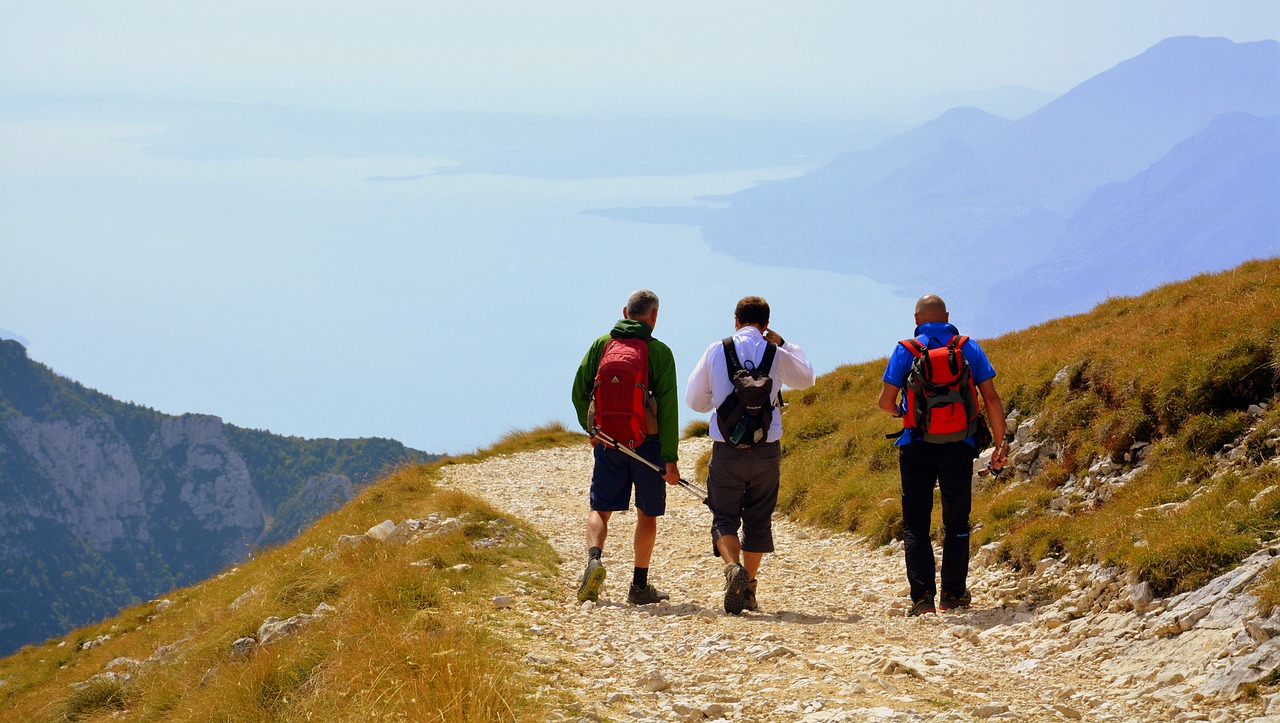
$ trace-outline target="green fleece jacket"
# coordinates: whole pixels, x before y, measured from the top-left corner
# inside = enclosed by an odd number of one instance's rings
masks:
[[[676,462],[678,442],[678,396],[676,371],[673,353],[666,344],[652,337],[652,328],[642,322],[624,319],[617,322],[610,333],[596,340],[583,358],[573,382],[572,399],[581,427],[589,433],[591,420],[587,416],[595,379],[605,346],[611,338],[637,338],[648,339],[649,387],[657,401],[659,434],[647,436],[647,440],[659,439],[662,459],[666,462]]]

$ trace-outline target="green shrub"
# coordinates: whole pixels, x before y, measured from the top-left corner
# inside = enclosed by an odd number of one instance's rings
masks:
[[[127,691],[124,683],[117,677],[99,678],[87,682],[81,687],[73,691],[65,703],[64,715],[65,719],[75,721],[94,716],[107,710],[123,710],[127,703]]]
[[[803,440],[812,440],[821,438],[829,435],[838,430],[838,424],[829,418],[824,417],[820,417],[796,430],[795,434],[796,438]]]
[[[1154,414],[1142,407],[1130,405],[1105,416],[1096,426],[1098,441],[1113,461],[1122,462],[1124,455],[1136,441],[1150,441],[1156,434],[1158,421]]]
[[[1097,394],[1091,391],[1087,391],[1074,396],[1060,406],[1045,411],[1039,425],[1047,436],[1059,439],[1065,439],[1073,432],[1088,429],[1104,407],[1102,400]]]
[[[1221,534],[1203,530],[1197,530],[1188,534],[1164,535],[1157,536],[1144,547],[1133,547],[1129,566],[1137,572],[1140,578],[1150,583],[1157,596],[1164,597],[1196,589],[1237,563],[1257,547],[1256,539],[1246,535]]]
[[[877,445],[870,453],[867,460],[868,469],[872,472],[883,472],[897,469],[898,457],[898,448],[891,444],[886,443]]]
[[[1035,415],[1040,411],[1043,403],[1052,389],[1051,378],[1048,378],[1037,384],[1020,383],[1016,386],[1008,398],[1008,408],[1020,410],[1027,415]]]
[[[1178,434],[1178,442],[1183,448],[1196,453],[1208,455],[1213,454],[1238,437],[1248,428],[1249,418],[1243,412],[1234,412],[1226,415],[1200,414],[1191,417],[1183,423]]]
[[[1276,342],[1264,343],[1251,336],[1238,340],[1211,357],[1185,367],[1175,373],[1173,382],[1167,389],[1161,401],[1160,410],[1162,423],[1172,432],[1177,431],[1186,419],[1197,414],[1220,413],[1243,408],[1250,403],[1269,397],[1277,391],[1277,371],[1274,348]]]

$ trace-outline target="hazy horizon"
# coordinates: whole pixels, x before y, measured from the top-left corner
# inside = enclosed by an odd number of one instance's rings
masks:
[[[1221,36],[1240,42],[1280,37],[1280,6],[1266,0],[1213,3],[1142,1],[1118,4],[1095,0],[1067,4],[1005,0],[971,7],[942,2],[884,5],[821,0],[790,8],[765,2],[650,3],[642,8],[574,0],[523,5],[491,1],[445,4],[372,3],[357,10],[337,3],[222,3],[213,10],[148,0],[108,6],[53,2],[36,4],[0,1],[0,92],[36,92],[379,111],[493,111],[579,115],[803,119],[862,119],[936,95],[1019,87],[1056,95],[1171,35]]]
[[[969,9],[942,3],[877,7],[823,1],[789,9],[760,2],[610,6],[584,3],[434,5],[227,4],[201,10],[149,1],[110,6],[2,2],[0,18],[0,327],[29,340],[33,359],[106,394],[173,414],[214,413],[230,424],[307,437],[384,436],[433,453],[483,447],[509,429],[573,418],[567,394],[574,369],[590,341],[609,328],[630,289],[653,287],[664,300],[658,335],[673,345],[682,378],[707,344],[725,334],[733,300],[757,292],[773,302],[778,328],[805,347],[821,371],[882,355],[909,323],[910,293],[854,275],[746,264],[706,248],[694,227],[629,223],[582,215],[593,208],[685,204],[808,171],[886,131],[861,121],[916,123],[957,104],[1017,115],[1173,35],[1223,36],[1241,42],[1280,37],[1280,7],[1271,2],[1076,4],[1002,2]],[[450,126],[443,156],[413,137],[420,114],[433,112],[533,114],[571,121],[503,129]],[[521,406],[495,407],[501,375],[529,358],[547,383]],[[740,119],[744,124],[618,122],[644,140],[641,150],[596,137],[611,126],[573,119]],[[28,112],[32,98],[87,100],[78,112]],[[491,357],[512,345],[529,354],[512,362]],[[867,134],[837,146],[845,127]],[[186,103],[186,116],[156,109]]]

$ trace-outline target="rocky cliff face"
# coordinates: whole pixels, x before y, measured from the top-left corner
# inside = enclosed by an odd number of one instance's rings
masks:
[[[351,499],[365,483],[391,462],[427,457],[391,440],[304,440],[234,427],[211,415],[171,416],[116,400],[62,378],[30,360],[18,342],[0,340],[0,573],[0,653],[113,613],[122,606],[201,579],[245,557],[257,546],[286,540],[320,516]]]
[[[160,474],[159,478],[181,480],[176,496],[182,509],[197,521],[200,528],[222,538],[226,553],[233,556],[257,542],[271,521],[252,482],[249,470],[243,458],[233,450],[223,432],[221,420],[216,417],[189,415],[175,419],[165,419],[145,450],[147,459]],[[154,489],[151,496],[152,504],[164,504],[166,490]]]
[[[113,428],[108,417],[85,417],[73,421],[59,419],[42,422],[16,414],[5,419],[5,426],[17,445],[18,450],[5,450],[6,454],[25,454],[37,478],[48,482],[47,494],[5,500],[6,511],[13,521],[10,531],[32,531],[37,519],[52,519],[99,551],[110,551],[118,539],[125,538],[147,540],[146,505],[142,478],[128,446]]]

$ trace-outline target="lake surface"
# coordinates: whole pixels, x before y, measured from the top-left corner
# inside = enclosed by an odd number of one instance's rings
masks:
[[[146,155],[144,138],[163,131],[164,125],[42,119],[0,122],[0,325],[30,340],[30,355],[60,374],[122,399],[170,413],[208,412],[236,425],[307,437],[389,436],[424,451],[464,451],[490,443],[504,432],[556,420],[575,426],[569,391],[574,370],[592,339],[610,329],[631,290],[651,287],[663,300],[656,335],[672,346],[683,379],[707,345],[732,332],[732,307],[744,294],[762,295],[772,303],[774,328],[804,348],[819,371],[885,355],[910,328],[913,296],[859,276],[747,264],[706,248],[696,227],[622,222],[582,213],[597,208],[681,205],[805,171],[801,166],[708,173],[580,179],[432,173],[452,160],[408,157],[311,157],[303,159],[187,160]]]

